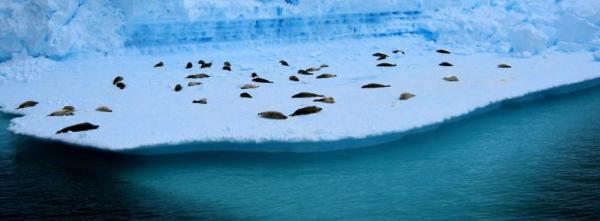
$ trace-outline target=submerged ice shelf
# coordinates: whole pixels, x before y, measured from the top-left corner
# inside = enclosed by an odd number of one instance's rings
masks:
[[[134,54],[94,59],[74,59],[58,62],[41,59],[17,59],[0,64],[1,77],[0,102],[4,112],[19,113],[25,116],[14,118],[9,129],[15,133],[115,151],[148,152],[173,152],[224,149],[271,151],[317,151],[356,147],[370,144],[356,139],[393,134],[442,122],[448,119],[466,114],[492,103],[563,85],[600,78],[600,62],[595,62],[589,53],[561,53],[551,52],[529,58],[515,58],[492,54],[470,54],[449,48],[453,53],[448,55],[435,53],[435,49],[444,47],[408,37],[386,37],[388,38],[352,39],[267,46],[239,47],[234,44],[208,47],[200,53],[183,53],[164,56]],[[305,116],[291,117],[286,120],[270,120],[257,117],[258,112],[272,110],[290,114],[296,109],[314,104],[324,109],[321,113]],[[338,78],[318,79],[313,76],[298,75],[300,82],[289,81],[288,77],[300,69],[327,63],[330,67],[317,73],[335,73]],[[336,104],[315,103],[310,99],[291,99],[292,94],[305,91],[335,97]],[[96,130],[78,133],[54,134],[61,128],[80,122],[91,122],[101,126]],[[210,78],[201,79],[202,85],[184,88],[181,92],[173,92],[175,84],[187,85],[186,75],[205,72]],[[252,82],[249,74],[253,72],[276,83],[262,84],[257,89],[241,90],[239,86]],[[399,65],[387,68],[375,67],[378,62],[370,55],[375,52],[385,52],[392,56],[385,61]],[[51,117],[46,115],[66,105],[76,106],[75,116]],[[40,102],[36,107],[19,110],[13,109],[26,99]],[[124,76],[126,89],[120,90],[111,84],[116,75]],[[392,87],[377,89],[360,89],[366,83],[390,84]],[[211,69],[198,69],[196,62],[200,59],[214,61]],[[100,105],[110,106],[114,112],[104,113],[93,111]],[[220,70],[224,61],[231,61],[233,69],[230,73]],[[412,99],[403,101],[398,98],[403,91],[417,95]],[[449,75],[457,75],[461,81],[448,82],[441,79]],[[240,92],[249,92],[254,98],[245,100],[239,97]],[[206,97],[209,104],[201,105],[191,101]],[[276,62],[283,58],[290,63],[290,67],[281,66]],[[512,64],[510,69],[497,69],[499,63]],[[165,67],[157,69],[152,67],[158,61],[164,61]],[[452,62],[454,67],[437,66],[442,61]],[[194,62],[194,69],[183,68],[188,61]],[[390,53],[396,49],[405,50],[405,55]],[[334,143],[351,138],[351,143]],[[286,145],[300,143],[308,144],[303,146]],[[180,147],[168,150],[176,144]]]

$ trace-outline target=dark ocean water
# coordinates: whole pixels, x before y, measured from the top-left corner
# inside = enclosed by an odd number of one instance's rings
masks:
[[[410,136],[396,142],[369,148],[321,153],[265,153],[209,152],[167,156],[137,157],[89,150],[13,135],[4,129],[0,129],[0,220],[70,219],[150,219],[163,220],[178,219],[201,220],[528,220],[600,220],[600,87],[523,104],[513,104],[498,110],[446,125],[432,132]],[[0,115],[0,128],[8,127],[10,116]]]

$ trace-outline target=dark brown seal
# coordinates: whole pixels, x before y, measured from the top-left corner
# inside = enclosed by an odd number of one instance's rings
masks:
[[[33,101],[26,101],[24,102],[17,107],[16,109],[21,109],[25,108],[32,107],[36,106],[39,102]]]
[[[302,92],[298,93],[292,96],[292,98],[309,98],[320,97],[324,97],[324,95],[321,95],[309,92]]]
[[[197,100],[193,100],[192,103],[203,104],[207,104],[207,99],[205,98],[204,98]]]
[[[372,54],[374,56],[379,58],[376,60],[383,60],[389,57],[389,55],[379,52]]]
[[[273,83],[273,82],[263,78],[257,77],[255,78],[253,78],[252,81],[260,83]]]
[[[439,49],[435,51],[438,53],[445,54],[449,54],[451,53],[447,50],[443,49]]]
[[[112,109],[106,106],[101,106],[97,108],[94,110],[101,112],[112,112]]]
[[[58,134],[70,132],[79,132],[83,131],[92,130],[99,128],[99,127],[100,126],[87,122],[83,123],[77,124],[70,126],[66,127],[56,132],[56,134]]]
[[[443,62],[438,65],[440,66],[444,66],[449,67],[454,65],[448,62]]]
[[[328,78],[332,78],[337,77],[337,75],[328,73],[324,73],[326,74],[322,74],[316,77],[318,79]]]
[[[501,68],[511,68],[511,65],[505,64],[500,64],[496,67]]]
[[[378,66],[376,67],[395,67],[396,65],[397,64],[385,63],[380,63],[376,65]]]
[[[201,65],[200,68],[210,68],[212,66],[212,62],[206,62],[202,60],[199,60],[198,63],[199,64]]]
[[[274,111],[265,111],[257,114],[259,116],[263,118],[272,119],[280,120],[284,120],[287,119],[287,116],[286,116],[280,112]]]
[[[116,76],[118,77],[115,77],[113,81],[113,85],[117,84],[117,83],[122,81],[125,79],[121,76]]]
[[[401,50],[393,50],[395,51],[391,51],[396,54],[400,53],[401,54],[405,54],[405,52]]]
[[[117,87],[122,90],[127,86],[122,82],[118,82],[114,85]]]
[[[296,73],[304,75],[313,75],[313,73],[307,71],[302,69],[301,69]]]
[[[368,84],[364,85],[360,88],[368,89],[373,88],[380,88],[389,87],[392,85],[385,85],[377,83],[370,83]]]
[[[252,98],[252,97],[249,93],[245,92],[244,92],[240,94],[240,97],[243,98]]]
[[[454,82],[459,81],[458,77],[456,76],[449,76],[442,78],[447,81]]]
[[[317,113],[321,111],[322,109],[322,108],[315,106],[310,106],[306,107],[298,109],[293,113],[290,116],[306,115],[311,114]]]
[[[199,73],[201,74],[197,74],[189,75],[185,78],[190,79],[194,79],[207,78],[211,76],[208,75],[203,73]]]

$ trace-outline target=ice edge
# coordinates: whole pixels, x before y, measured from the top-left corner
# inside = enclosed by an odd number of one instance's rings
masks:
[[[413,128],[408,130],[387,132],[379,134],[374,134],[363,137],[347,137],[333,140],[309,141],[255,141],[251,142],[239,141],[197,141],[150,145],[146,145],[118,150],[104,148],[100,145],[95,146],[85,145],[78,143],[38,136],[32,134],[22,133],[9,129],[13,133],[33,138],[38,140],[56,143],[67,144],[72,146],[110,152],[138,155],[153,155],[176,154],[192,152],[211,151],[267,152],[273,153],[290,152],[302,153],[315,152],[323,152],[348,149],[365,148],[399,140],[409,135],[420,134],[432,131],[442,126],[458,122],[471,117],[499,109],[507,105],[518,103],[526,103],[543,99],[549,96],[565,95],[575,92],[593,88],[600,86],[600,77],[598,77],[572,83],[556,86],[493,102],[484,106],[478,107],[461,115],[451,116],[441,121],[423,126]],[[11,118],[23,116],[1,107],[0,112]]]

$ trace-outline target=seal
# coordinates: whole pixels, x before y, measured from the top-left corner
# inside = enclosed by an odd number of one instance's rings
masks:
[[[396,65],[397,64],[385,63],[380,63],[376,65],[378,66],[376,67],[395,67]]]
[[[165,64],[161,61],[154,65],[155,68],[159,67],[163,67],[164,65]]]
[[[248,89],[254,89],[259,87],[259,85],[251,84],[246,84],[242,85],[240,89],[245,89],[243,90]]]
[[[205,98],[204,98],[197,100],[193,100],[192,103],[203,104],[207,104],[207,99]]]
[[[199,82],[188,82],[188,87],[190,87],[200,85],[203,83]]]
[[[56,132],[56,134],[58,134],[70,132],[78,132],[92,130],[99,128],[99,126],[88,122],[86,122],[84,123],[77,124],[70,126],[66,127]]]
[[[125,79],[121,76],[116,76],[118,77],[115,77],[113,81],[113,85],[117,84],[117,83],[122,81]]]
[[[364,85],[360,88],[366,89],[375,88],[380,88],[389,87],[392,85],[386,85],[375,83],[371,83]]]
[[[412,99],[410,98],[417,96],[413,94],[408,92],[403,93],[401,94],[399,99],[401,100],[405,100]]]
[[[292,98],[309,98],[320,97],[324,97],[324,95],[321,95],[309,92],[302,92],[298,93],[292,96]]]
[[[313,100],[313,102],[317,102],[330,103],[330,104],[335,103],[335,99],[332,97],[326,97],[322,98]]]
[[[288,62],[284,60],[280,60],[279,63],[284,66],[289,66]]]
[[[379,58],[376,60],[383,60],[389,57],[389,55],[379,52],[372,54],[372,56],[377,57]]]
[[[127,86],[122,82],[118,82],[114,85],[117,87],[122,90]]]
[[[65,106],[61,109],[70,111],[74,112],[75,110],[76,109],[72,106]]]
[[[240,94],[240,97],[243,98],[252,98],[252,96],[248,93],[244,92]]]
[[[444,49],[439,49],[435,51],[438,53],[443,54],[450,54],[450,52]]]
[[[206,68],[210,68],[212,66],[212,62],[208,62],[208,63],[202,60],[200,60],[199,59],[198,64],[202,65],[200,67],[201,69]]]
[[[315,72],[320,71],[321,68],[320,67],[316,68],[314,67],[310,67],[304,70],[307,72]]]
[[[459,81],[458,77],[456,76],[449,76],[442,78],[447,81],[454,82]]]
[[[258,74],[254,72],[251,74],[251,78],[255,78],[258,77]]]
[[[209,75],[202,73],[198,74],[189,75],[185,78],[187,79],[198,79],[211,77]]]
[[[440,66],[444,66],[449,67],[454,65],[448,62],[443,62],[438,65]]]
[[[313,75],[313,73],[311,73],[305,70],[301,69],[296,73],[304,75]]]
[[[306,115],[311,114],[317,113],[321,111],[322,109],[322,108],[315,106],[310,106],[306,107],[298,109],[293,113],[290,116]]]
[[[328,73],[324,73],[326,74],[322,74],[316,77],[317,79],[328,78],[332,78],[337,77],[337,75]]]
[[[95,110],[99,112],[112,112],[112,109],[106,106],[100,106],[95,109]]]
[[[193,67],[192,62],[188,62],[185,67],[187,69],[189,69]]]
[[[260,83],[273,83],[273,82],[263,78],[257,77],[255,78],[253,78],[252,81]]]
[[[401,50],[396,50],[392,51],[394,54],[399,54],[397,53],[405,54],[405,52]]]
[[[64,106],[63,108],[57,111],[55,111],[48,115],[49,116],[70,116],[74,115],[75,108],[72,106]]]
[[[328,68],[330,66],[326,64],[321,64],[320,67],[320,69],[324,68]]]
[[[174,90],[176,92],[178,92],[182,90],[183,88],[180,84],[176,84],[178,85],[175,85]]]
[[[39,102],[33,101],[26,101],[24,102],[17,107],[16,109],[20,109],[32,107],[36,106]]]
[[[284,120],[287,119],[287,116],[286,116],[280,112],[274,111],[265,111],[257,114],[259,116],[263,118],[270,119],[280,120]]]
[[[511,68],[511,66],[507,64],[500,64],[496,67],[501,68]]]
[[[223,68],[222,69],[227,71],[231,71],[231,63],[227,61],[225,61],[223,65]]]
[[[299,81],[299,78],[293,75],[291,75],[290,77],[289,75],[289,80],[292,81]]]
[[[70,110],[71,109],[66,109],[63,107],[62,109],[55,111],[48,115],[49,116],[70,116],[74,115],[74,111]]]

